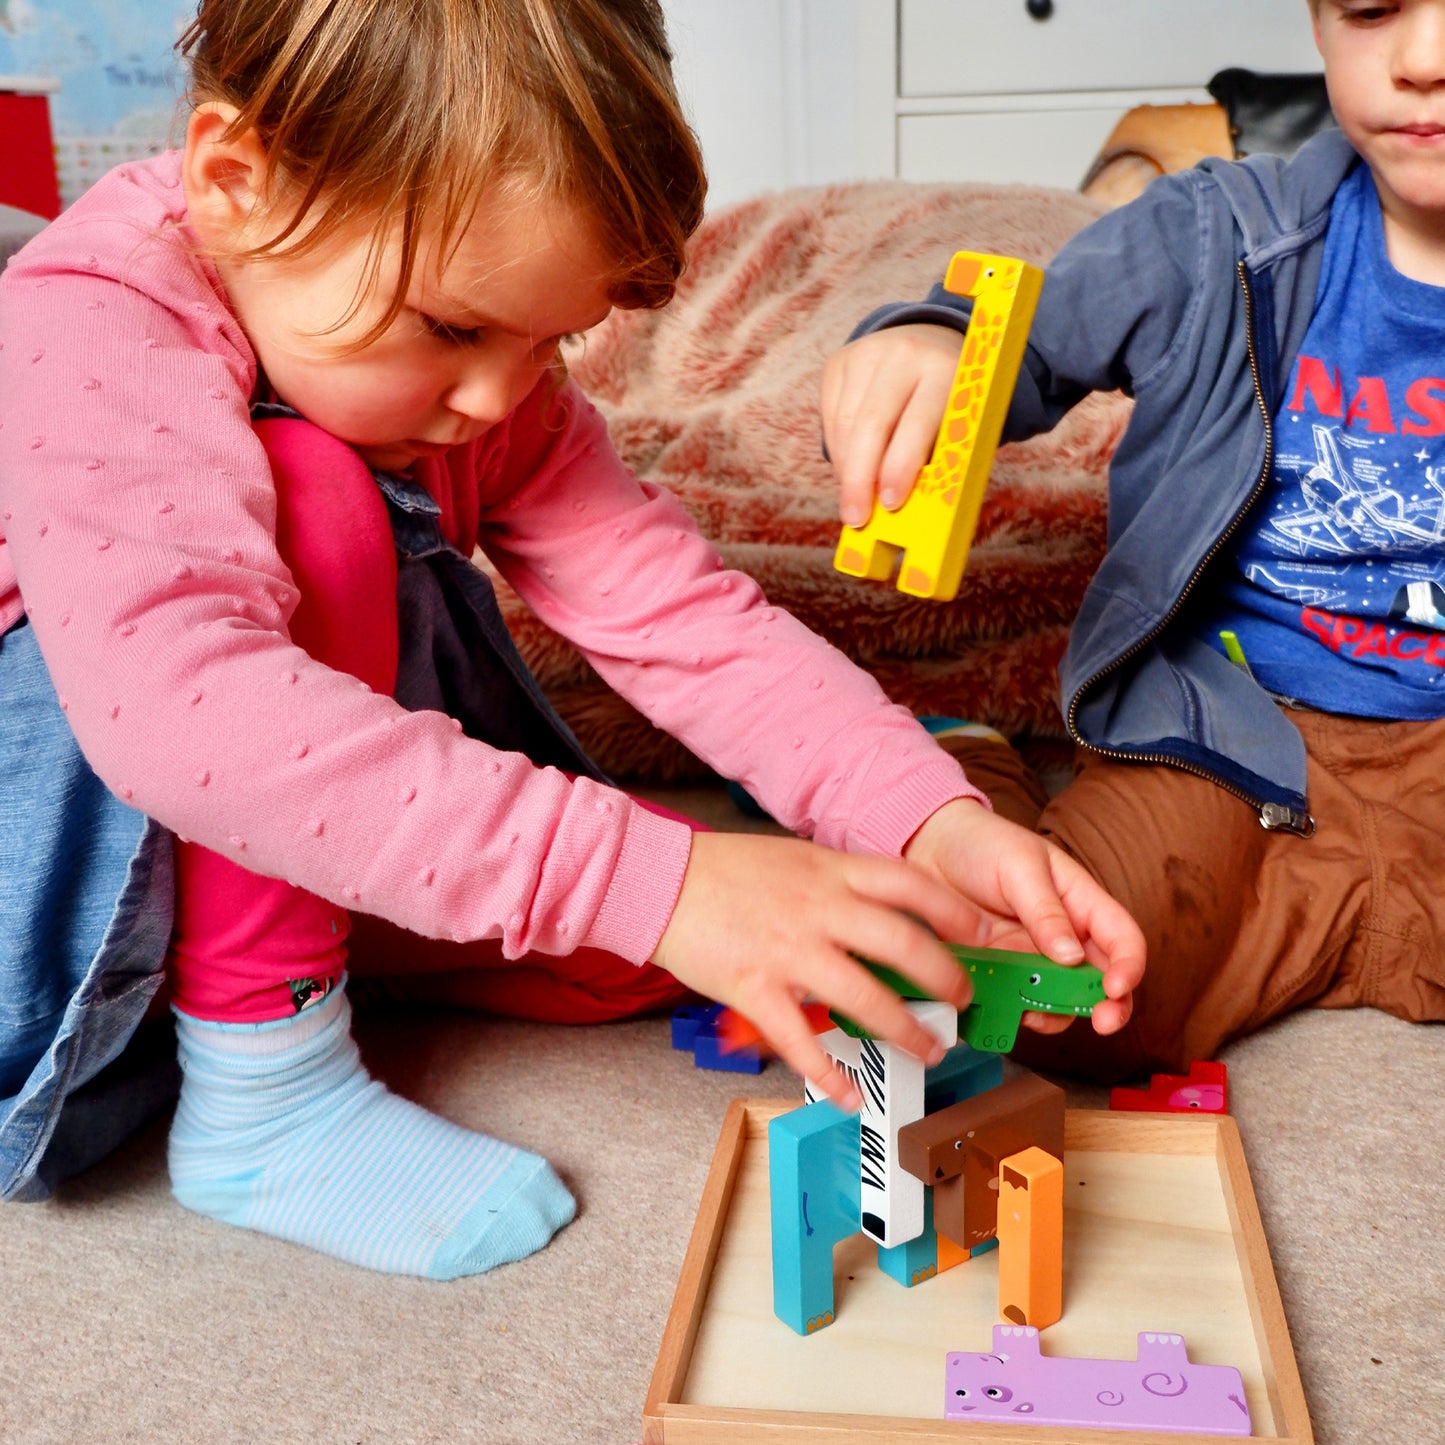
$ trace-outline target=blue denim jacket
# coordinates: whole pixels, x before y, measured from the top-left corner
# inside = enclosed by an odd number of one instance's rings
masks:
[[[23,621],[0,638],[0,1200],[43,1200],[58,1182],[100,1159],[173,1098],[180,1082],[167,1020],[142,1050],[130,1044],[161,984],[172,919],[174,885],[170,833],[113,796],[88,767],[67,724],[31,628]],[[397,553],[401,650],[396,698],[404,707],[447,711],[472,736],[568,771],[605,781],[543,694],[513,644],[486,576],[443,538],[438,505],[419,483],[387,474],[375,474],[388,506]],[[287,408],[263,404],[255,416],[296,415]]]
[[[1004,430],[1005,441],[1045,432],[1090,391],[1119,389],[1135,398],[1131,419],[1111,465],[1107,553],[1084,596],[1060,670],[1063,711],[1070,734],[1083,746],[1126,759],[1166,762],[1202,774],[1253,803],[1265,825],[1307,832],[1305,751],[1297,731],[1272,697],[1187,626],[1187,605],[1203,577],[1263,490],[1270,465],[1274,414],[1313,312],[1332,197],[1359,158],[1337,130],[1316,136],[1291,160],[1259,155],[1242,162],[1212,161],[1152,183],[1138,200],[1100,218],[1065,245],[1048,266],[1026,353]],[[886,306],[867,317],[854,335],[920,320],[964,328],[972,305],[937,286],[924,303]]]

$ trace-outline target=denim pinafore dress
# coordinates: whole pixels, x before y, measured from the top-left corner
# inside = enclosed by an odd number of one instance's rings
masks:
[[[177,1096],[180,1078],[169,1014],[142,1022],[162,983],[175,899],[170,833],[114,796],[91,771],[74,740],[29,623],[23,619],[0,638],[0,1200],[44,1200],[58,1183],[102,1158]],[[387,503],[397,553],[400,648],[396,701],[411,710],[440,710],[459,720],[466,735],[575,774],[607,782],[542,693],[507,632],[489,580],[440,532],[440,507],[420,484],[399,475],[373,473]],[[254,418],[298,415],[287,407],[265,404],[252,409]]]

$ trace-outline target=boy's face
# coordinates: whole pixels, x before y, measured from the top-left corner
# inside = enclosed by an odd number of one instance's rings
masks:
[[[1380,193],[1388,233],[1403,228],[1413,240],[1445,238],[1445,0],[1393,0],[1386,4],[1365,0],[1319,0],[1313,7],[1315,40],[1322,57],[1330,101],[1340,127],[1370,167]]]

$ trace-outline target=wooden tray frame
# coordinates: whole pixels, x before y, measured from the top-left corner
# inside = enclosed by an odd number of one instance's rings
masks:
[[[726,1115],[685,1258],[644,1408],[644,1445],[916,1445],[962,1445],[972,1441],[999,1445],[1129,1445],[1229,1445],[1225,1437],[945,1421],[887,1416],[747,1409],[685,1403],[684,1392],[699,1330],[708,1311],[710,1286],[746,1151],[767,1148],[767,1125],[773,1117],[796,1106],[788,1101],[737,1099]],[[1165,1170],[1170,1155],[1214,1156],[1275,1429],[1270,1438],[1282,1445],[1313,1445],[1313,1436],[1300,1378],[1237,1126],[1230,1116],[1120,1114],[1070,1109],[1066,1116],[1066,1154],[1078,1150],[1158,1156]]]

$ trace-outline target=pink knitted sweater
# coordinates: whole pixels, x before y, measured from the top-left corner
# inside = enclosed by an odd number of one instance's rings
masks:
[[[509,956],[592,944],[639,962],[650,955],[674,907],[689,852],[689,830],[590,780],[576,781],[460,735],[440,712],[410,712],[313,660],[287,637],[297,591],[275,548],[273,479],[248,420],[257,364],[213,271],[188,245],[177,155],[113,171],[11,262],[0,287],[0,630],[28,616],[84,756],[113,792],[171,829],[249,867],[434,938],[500,937]],[[562,429],[541,426],[539,393],[479,442],[418,466],[417,476],[442,506],[445,532],[465,553],[478,543],[532,609],[585,654],[609,684],[725,775],[739,778],[782,823],[832,846],[896,855],[926,816],[951,798],[976,795],[955,763],[870,678],[724,566],[671,495],[639,482],[615,458],[596,410],[569,385]]]

